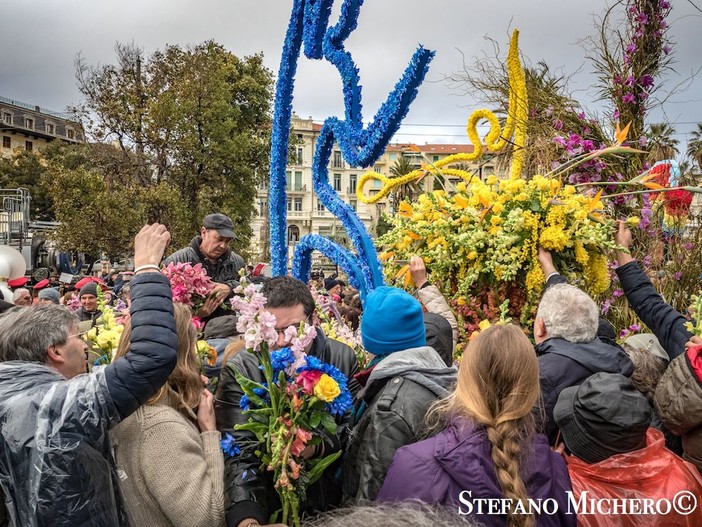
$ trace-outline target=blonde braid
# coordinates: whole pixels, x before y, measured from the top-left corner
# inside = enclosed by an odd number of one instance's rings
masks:
[[[487,437],[491,445],[491,455],[500,486],[506,498],[512,500],[512,506],[508,514],[509,518],[508,527],[534,527],[535,519],[533,515],[514,514],[512,510],[518,501],[526,506],[529,496],[524,482],[520,474],[520,468],[519,461],[521,456],[520,439],[520,431],[524,425],[519,420],[500,423],[495,426],[486,426]]]

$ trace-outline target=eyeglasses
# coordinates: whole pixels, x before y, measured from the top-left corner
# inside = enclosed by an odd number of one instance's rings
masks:
[[[85,342],[85,337],[90,330],[85,330],[85,331],[78,333],[70,335],[67,338],[67,340],[71,338],[76,337]]]

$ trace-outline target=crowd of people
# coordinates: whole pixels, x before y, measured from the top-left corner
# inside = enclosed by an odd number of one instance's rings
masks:
[[[308,445],[302,455],[311,461],[339,451],[343,454],[308,488],[301,505],[305,521],[314,526],[462,524],[496,526],[702,525],[702,340],[686,330],[687,319],[660,297],[642,268],[630,257],[631,234],[622,222],[616,232],[618,275],[630,306],[652,332],[621,343],[593,299],[559,275],[548,252],[540,249],[539,260],[548,280],[531,329],[512,324],[494,325],[477,334],[459,351],[459,323],[418,255],[408,263],[415,294],[395,287],[378,287],[363,298],[338,276],[315,276],[310,285],[286,275],[258,281],[269,313],[275,316],[278,340],[273,349],[287,347],[286,330],[303,322],[319,326],[305,353],[336,367],[346,378],[355,404],[339,418],[334,441]],[[97,300],[105,286],[90,280],[78,290],[79,310],[68,310],[57,289],[41,288],[34,304],[31,291],[18,285],[12,304],[0,317],[0,526],[204,526],[249,527],[267,524],[280,505],[272,477],[252,450],[225,456],[219,444],[223,437],[233,437],[239,445],[256,440],[252,433],[238,426],[247,424],[242,378],[262,384],[264,377],[255,355],[245,352],[234,315],[222,305],[235,294],[246,262],[228,247],[234,236],[232,221],[224,214],[211,214],[189,246],[163,258],[171,236],[162,224],[147,225],[135,236],[134,272],[121,278],[120,294],[125,301],[125,327],[113,362],[94,369],[88,364],[84,334],[100,317]],[[173,301],[169,281],[158,269],[169,262],[202,263],[215,285],[198,312]],[[359,337],[369,360],[361,365],[353,348],[324,334],[318,324],[320,303]],[[203,370],[195,350],[198,332],[191,320],[194,314],[206,322],[201,335],[217,350],[217,363]]]

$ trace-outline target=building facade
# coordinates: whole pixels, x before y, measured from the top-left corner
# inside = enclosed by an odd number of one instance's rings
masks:
[[[291,123],[296,145],[292,147],[292,162],[286,167],[287,223],[287,235],[290,260],[297,242],[306,234],[317,234],[331,239],[345,246],[349,246],[349,239],[340,221],[326,209],[314,193],[312,178],[312,162],[317,140],[322,126],[311,119],[302,119],[293,114]],[[339,196],[354,209],[373,238],[378,221],[383,213],[391,213],[394,209],[393,196],[372,204],[367,204],[357,199],[356,190],[360,178],[368,169],[349,166],[344,160],[340,149],[335,144],[328,168],[330,183]],[[422,162],[435,162],[452,154],[472,152],[472,145],[428,145],[391,144],[371,169],[389,178],[392,174],[391,169],[404,157],[412,168],[419,168]],[[253,234],[250,252],[255,260],[266,261],[270,259],[268,181],[266,177],[259,187],[257,199],[257,214],[252,223]],[[495,171],[489,163],[483,166],[474,163],[469,167],[485,177]],[[421,180],[422,191],[441,187],[434,177],[429,176]],[[381,185],[380,181],[372,181],[365,189],[371,195],[380,191]],[[324,260],[320,255],[315,254],[313,265],[324,265]]]
[[[16,148],[31,151],[40,150],[53,140],[61,140],[73,143],[80,143],[84,141],[84,135],[80,123],[72,120],[69,114],[56,112],[3,97],[0,97],[0,135],[2,139],[0,154],[4,157],[11,157]]]

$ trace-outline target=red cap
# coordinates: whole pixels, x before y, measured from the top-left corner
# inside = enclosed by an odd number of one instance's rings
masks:
[[[14,288],[18,288],[24,286],[29,280],[27,277],[23,276],[12,280],[7,281],[9,287]]]
[[[104,281],[98,277],[94,276],[87,276],[89,277],[85,277],[80,280],[75,284],[75,288],[78,290],[82,288],[85,285],[91,282],[95,282],[101,285],[106,285]]]
[[[33,289],[35,290],[39,290],[44,288],[48,286],[49,284],[49,280],[47,279],[45,279],[38,282],[38,283],[34,285]]]

